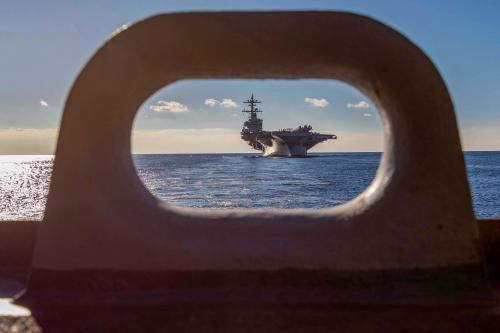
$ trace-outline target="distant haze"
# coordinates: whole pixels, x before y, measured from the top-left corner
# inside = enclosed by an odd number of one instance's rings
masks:
[[[195,130],[185,129],[187,130],[140,130],[134,131],[133,138],[133,153],[239,153],[243,152],[254,153],[259,152],[250,148],[245,142],[240,139],[239,131],[235,130],[217,129]],[[359,134],[336,132],[340,140],[331,140],[317,145],[309,152],[337,152],[372,151],[379,152],[383,150],[382,139],[382,133],[363,133]]]
[[[234,153],[239,152],[258,153],[250,148],[239,137],[239,130],[217,129],[196,130],[196,136],[193,130],[185,130],[134,130],[132,137],[133,153],[159,154],[164,153]],[[57,131],[53,129],[1,129],[0,134],[0,154],[13,155],[19,154],[32,155],[38,154],[43,155],[54,154],[57,136]],[[338,130],[339,139],[330,141],[320,144],[311,150],[311,152],[334,152],[363,151],[383,151],[383,133],[345,133]],[[499,150],[498,142],[491,141],[490,138],[498,134],[498,129],[489,130],[472,130],[466,133],[462,141],[463,149],[468,151]]]

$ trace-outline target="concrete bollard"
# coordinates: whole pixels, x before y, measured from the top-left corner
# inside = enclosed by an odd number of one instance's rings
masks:
[[[496,303],[487,284],[453,106],[446,87],[435,67],[421,50],[396,31],[369,18],[346,13],[326,12],[224,12],[220,13],[187,13],[159,15],[134,24],[109,39],[86,64],[70,91],[63,116],[44,221],[39,228],[34,251],[31,277],[27,293],[17,301],[29,307],[40,322],[55,324],[54,314],[79,317],[75,309],[115,309],[170,311],[167,319],[172,328],[195,312],[200,315],[194,329],[205,327],[209,316],[225,328],[264,326],[272,330],[276,321],[290,326],[305,314],[299,309],[336,318],[350,306],[363,306],[368,316],[384,307],[445,306],[466,308],[470,317],[459,311],[452,314],[461,320],[445,322],[458,326]],[[130,154],[130,138],[133,119],[141,103],[159,89],[180,79],[287,79],[314,78],[343,80],[359,89],[376,103],[384,123],[385,152],[373,183],[357,197],[344,205],[329,209],[272,211],[268,210],[213,211],[177,208],[155,198],[138,178]],[[383,321],[391,330],[411,322],[421,328],[443,319],[428,312],[411,310],[415,320],[405,321],[409,313],[390,313],[401,320]],[[226,315],[237,308],[241,321]],[[274,316],[260,312],[264,305]],[[112,325],[108,315],[103,325]],[[428,315],[435,321],[420,320]],[[345,330],[360,328],[354,324]]]

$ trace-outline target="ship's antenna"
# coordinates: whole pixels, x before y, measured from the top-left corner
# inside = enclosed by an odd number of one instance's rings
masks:
[[[261,101],[255,99],[253,94],[252,92],[251,98],[243,102],[244,103],[249,105],[250,109],[251,110],[243,109],[242,112],[249,113],[250,113],[250,118],[256,118],[256,114],[257,112],[261,112],[263,111],[256,107],[256,105],[261,103]]]

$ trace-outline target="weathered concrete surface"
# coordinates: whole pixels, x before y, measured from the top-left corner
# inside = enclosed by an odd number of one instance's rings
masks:
[[[425,332],[467,333],[474,332],[498,333],[498,322],[493,314],[487,313],[482,308],[404,307],[382,307],[374,308],[361,306],[347,307],[324,307],[312,306],[307,308],[282,307],[277,309],[233,307],[227,308],[152,308],[145,312],[143,308],[81,308],[39,321],[41,326],[51,328],[43,331],[51,333],[84,332],[100,333],[119,332],[135,333],[152,332],[309,332],[367,333],[392,332],[418,333]],[[7,327],[3,332],[22,333],[41,332],[40,328],[32,317],[18,318],[0,318],[0,328]],[[15,325],[17,329],[11,329]]]
[[[32,317],[20,317],[4,316],[0,316],[0,332],[5,333],[41,333],[42,331],[41,327],[37,324],[35,319]],[[71,331],[76,332],[73,330],[68,330],[68,327],[66,327],[66,332]]]
[[[485,260],[487,272],[489,279],[498,283],[500,283],[500,219],[490,220],[479,220],[478,222],[481,238],[481,246]]]
[[[26,221],[0,221],[0,277],[10,277],[23,282],[27,282],[27,277],[30,270],[35,236],[37,224],[42,222]]]
[[[33,264],[35,269],[60,270],[94,269],[99,270],[270,270],[290,267],[302,269],[381,270],[481,265],[477,247],[478,239],[453,106],[446,88],[438,72],[426,56],[412,43],[389,27],[368,18],[350,14],[327,12],[229,13],[161,14],[133,25],[110,39],[89,61],[74,83],[65,106],[44,222],[37,238]],[[141,103],[159,88],[178,80],[192,78],[221,78],[283,79],[306,78],[338,79],[354,85],[373,100],[381,112],[385,130],[385,152],[373,183],[357,198],[339,207],[310,211],[210,211],[179,209],[161,203],[149,193],[135,171],[130,153],[130,134],[134,117]]]
[[[4,221],[0,223],[0,242],[1,246],[0,265],[0,277],[12,278],[18,281],[23,282],[27,281],[28,275],[31,268],[31,255],[33,250],[36,232],[36,228],[41,224],[37,221]],[[486,264],[486,271],[488,276],[488,280],[494,283],[500,282],[500,219],[487,219],[477,221],[480,234],[480,246],[482,250]]]

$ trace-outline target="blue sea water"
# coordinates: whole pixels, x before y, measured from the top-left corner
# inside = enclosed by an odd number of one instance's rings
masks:
[[[334,206],[353,198],[369,185],[374,176],[379,163],[380,153],[336,153],[334,154],[314,154],[306,158],[267,158],[252,154],[171,155],[135,155],[135,162],[138,173],[150,190],[162,199],[180,206],[211,208],[268,208],[320,208]]]
[[[253,154],[207,154],[185,155],[134,155],[135,164],[139,175],[150,191],[158,197],[179,206],[227,209],[240,208],[318,208],[334,206],[347,201],[363,191],[371,183],[379,164],[381,153],[326,153],[314,154],[308,158],[263,158]],[[0,220],[42,219],[52,167],[53,156],[0,156]],[[500,217],[500,152],[466,152],[465,156],[476,216],[481,218]]]
[[[466,152],[465,157],[467,170],[476,216],[481,217],[500,217],[500,152]]]

